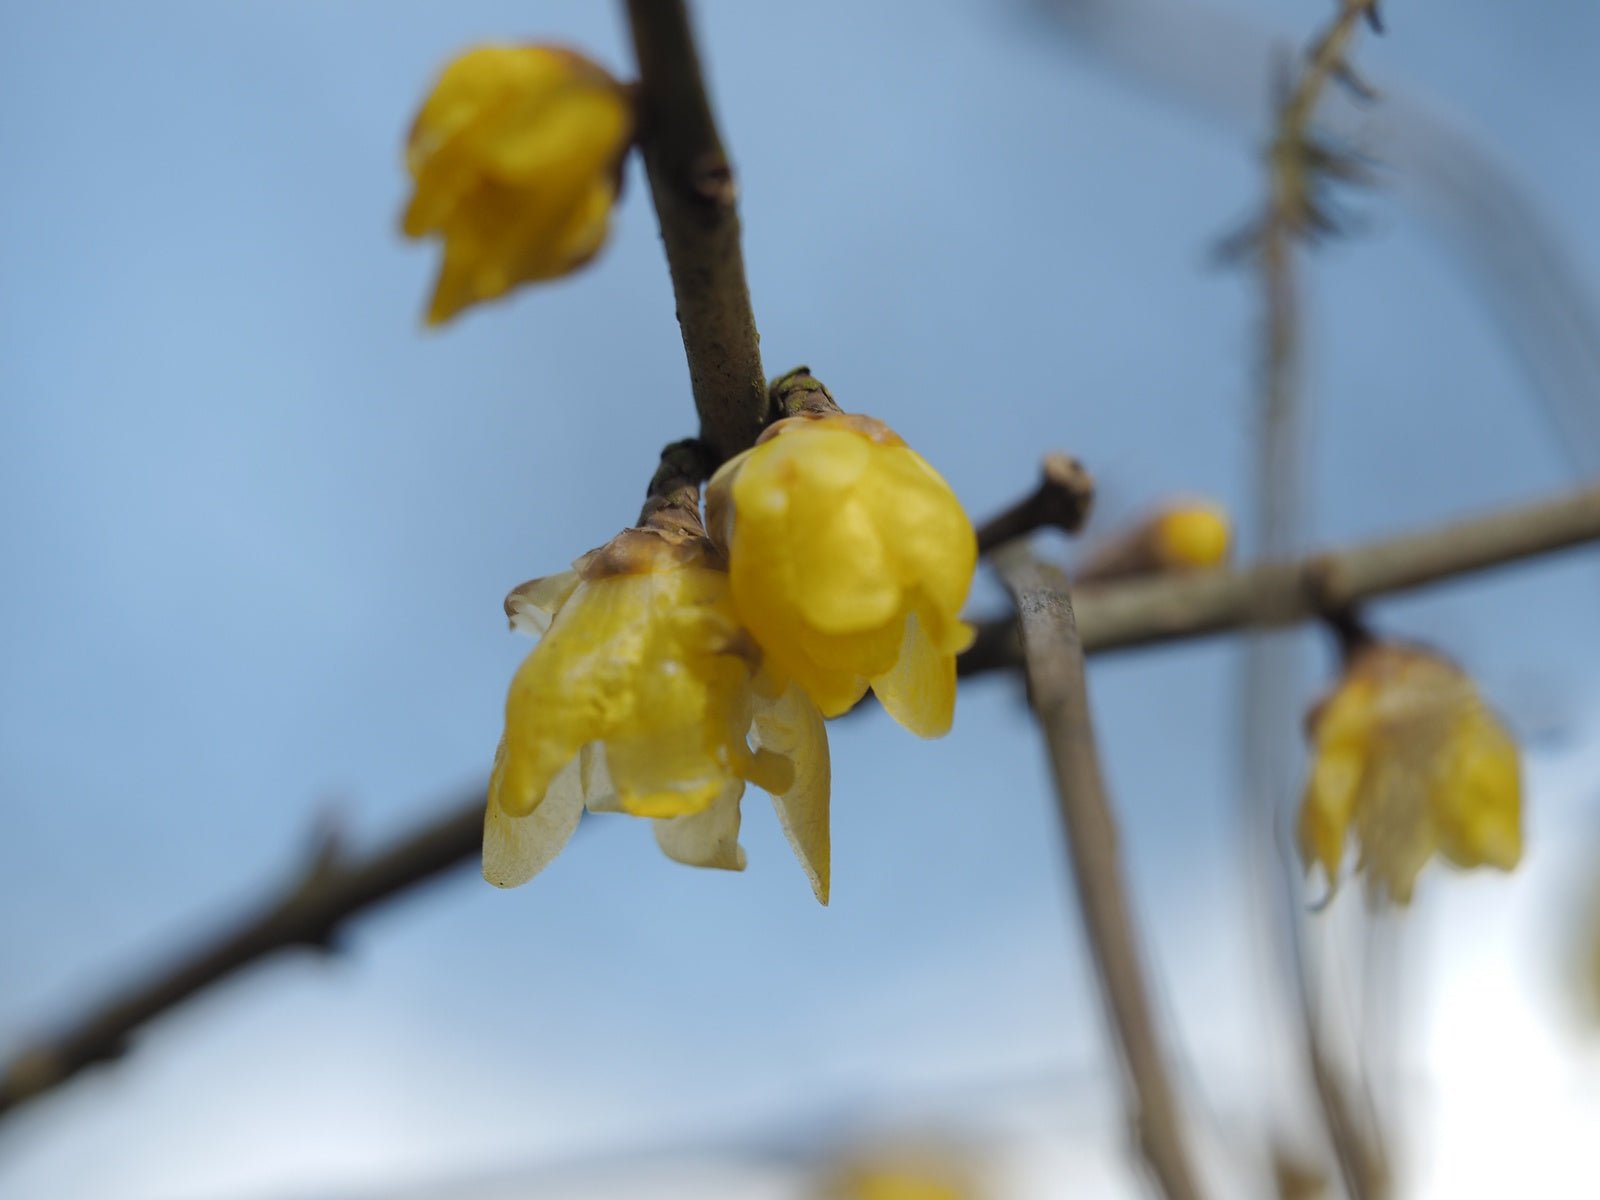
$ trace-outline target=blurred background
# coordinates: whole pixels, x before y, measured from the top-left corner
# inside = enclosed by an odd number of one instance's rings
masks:
[[[632,73],[619,6],[581,1],[98,3],[6,4],[0,17],[0,556],[0,1058],[283,887],[329,820],[359,850],[429,819],[487,773],[508,679],[528,645],[505,630],[503,592],[564,564],[632,520],[660,445],[694,430],[670,286],[637,162],[606,250],[591,269],[425,333],[419,322],[437,251],[398,239],[404,129],[443,60],[477,40],[557,39]],[[818,908],[760,796],[745,805],[746,873],[694,872],[666,861],[641,823],[599,818],[528,888],[499,893],[467,866],[359,920],[332,960],[295,953],[265,962],[148,1027],[123,1062],[88,1073],[0,1122],[0,1195],[10,1199],[806,1195],[863,1155],[952,1160],[993,1196],[1136,1196],[1117,1072],[1071,903],[1042,753],[1014,678],[965,685],[953,734],[925,745],[873,711],[835,727],[833,904]],[[987,0],[771,5],[695,4],[712,91],[740,174],[747,264],[769,374],[807,362],[844,404],[887,419],[984,515],[1031,487],[1042,449],[1078,454],[1102,481],[1102,528],[1176,492],[1248,506],[1260,322],[1256,280],[1211,264],[1211,247],[1260,207],[1273,76],[1332,12],[1322,0]],[[1313,256],[1306,272],[1309,539],[1353,541],[1560,490],[1600,463],[1600,376],[1587,281],[1600,277],[1600,160],[1592,152],[1600,10],[1586,1],[1396,0],[1355,58],[1387,99],[1373,108],[1337,100],[1328,118],[1377,162],[1382,187],[1346,198],[1357,230]],[[1383,1069],[1407,1196],[1595,1195],[1600,1068],[1571,980],[1600,834],[1600,578],[1593,553],[1572,553],[1376,607],[1383,630],[1428,639],[1465,662],[1527,749],[1527,857],[1514,877],[1429,869],[1412,910],[1384,928]],[[1206,1163],[1229,1195],[1251,1195],[1269,1146],[1306,1137],[1306,1117],[1279,1103],[1293,1055],[1272,1042],[1237,826],[1236,642],[1225,639],[1097,659],[1090,688],[1158,990]],[[1000,611],[1000,589],[980,578],[974,611]]]

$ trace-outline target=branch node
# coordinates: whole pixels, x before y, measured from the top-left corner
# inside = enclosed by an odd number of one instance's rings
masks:
[[[1071,534],[1079,532],[1089,517],[1094,500],[1094,481],[1092,475],[1077,459],[1060,452],[1051,452],[1042,459],[1040,482],[1034,491],[983,525],[977,532],[980,554],[988,554],[1009,542],[1043,527],[1054,527]]]

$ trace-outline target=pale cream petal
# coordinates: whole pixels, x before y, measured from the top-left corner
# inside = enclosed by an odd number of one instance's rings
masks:
[[[743,780],[732,780],[704,810],[690,815],[654,820],[655,835],[660,847],[669,858],[689,865],[738,871],[746,869],[746,855],[737,842],[740,823],[740,801],[744,788]]]
[[[830,847],[829,806],[831,771],[826,731],[821,714],[801,688],[791,683],[776,700],[757,699],[752,739],[758,751],[781,755],[793,763],[793,776],[786,791],[772,798],[781,825],[820,903],[827,905],[830,889]]]
[[[924,738],[941,737],[950,730],[953,719],[956,690],[956,672],[954,656],[941,650],[929,637],[923,623],[915,613],[907,619],[899,657],[890,671],[871,680],[873,691],[886,711],[906,729]]]
[[[541,803],[526,817],[510,817],[495,802],[488,805],[485,819],[482,856],[482,868],[485,879],[496,887],[509,888],[526,883],[547,865],[564,847],[578,824],[583,810],[583,801],[579,758],[575,756],[552,780]]]
[[[603,742],[593,742],[584,746],[580,752],[581,787],[585,806],[592,812],[624,812],[609,772]]]
[[[512,629],[536,637],[546,632],[555,614],[578,586],[580,579],[575,571],[568,570],[553,575],[532,580],[513,589],[505,598],[504,606]]]

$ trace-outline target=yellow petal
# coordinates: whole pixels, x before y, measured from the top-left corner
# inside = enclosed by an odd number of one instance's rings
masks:
[[[1338,747],[1319,746],[1315,754],[1298,821],[1298,845],[1302,860],[1308,871],[1316,864],[1322,867],[1331,891],[1337,888],[1341,863],[1352,820],[1363,767],[1361,754]]]
[[[919,454],[903,446],[881,448],[875,453],[865,501],[872,507],[892,553],[900,582],[906,589],[915,589],[941,612],[954,619],[964,604],[974,575],[977,553],[976,536],[970,521],[950,487]]]
[[[872,679],[872,689],[885,710],[899,723],[914,734],[926,738],[942,737],[952,726],[956,691],[956,665],[954,656],[943,651],[928,637],[922,620],[914,613],[906,621],[902,643],[897,660],[891,670]]]
[[[576,757],[556,774],[545,793],[543,800],[531,814],[519,817],[510,816],[494,799],[496,788],[493,783],[485,818],[482,852],[482,871],[486,880],[497,887],[508,888],[524,884],[545,867],[564,847],[578,824],[583,810],[583,801],[579,763]],[[496,777],[504,759],[504,743],[496,755]]]
[[[1487,865],[1510,871],[1521,858],[1520,797],[1520,766],[1516,745],[1491,713],[1478,704],[1463,717],[1450,742],[1446,761],[1441,765],[1433,799],[1441,851],[1459,867]]]
[[[819,710],[799,687],[791,684],[774,700],[757,700],[751,740],[759,749],[786,757],[794,766],[788,788],[772,797],[779,821],[820,903],[827,905],[830,891],[830,854],[829,809],[831,771],[826,731]]]
[[[670,859],[690,865],[736,871],[745,870],[746,854],[738,842],[740,823],[740,801],[744,788],[743,780],[733,780],[726,784],[709,805],[697,813],[654,821],[655,835],[659,846]]]

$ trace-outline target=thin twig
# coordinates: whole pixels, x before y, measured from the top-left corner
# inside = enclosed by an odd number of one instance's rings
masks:
[[[1322,553],[1288,563],[1132,580],[1078,591],[1074,601],[1085,652],[1097,653],[1148,646],[1260,626],[1285,626],[1346,609],[1361,602],[1517,563],[1521,560],[1600,541],[1600,487],[1588,487],[1536,503],[1495,511],[1478,517]],[[1022,665],[1012,618],[979,623],[978,640],[959,662],[962,673],[970,675]]]
[[[1303,525],[1304,411],[1299,391],[1300,322],[1296,276],[1296,242],[1337,229],[1321,195],[1327,180],[1354,175],[1349,159],[1312,141],[1310,127],[1324,90],[1333,78],[1356,79],[1347,54],[1363,19],[1380,29],[1376,0],[1340,0],[1337,15],[1311,45],[1306,62],[1280,108],[1268,158],[1269,200],[1259,262],[1265,318],[1264,354],[1255,503],[1259,558],[1279,562],[1300,549]],[[1281,800],[1292,793],[1293,745],[1285,736],[1284,712],[1292,709],[1295,665],[1291,646],[1257,635],[1247,645],[1241,694],[1246,828],[1254,843],[1256,867],[1272,880],[1262,909],[1276,915],[1277,944],[1294,995],[1298,1029],[1319,1110],[1350,1200],[1377,1200],[1387,1192],[1387,1155],[1376,1120],[1362,1122],[1325,1046],[1312,968],[1305,949],[1305,922],[1297,863],[1279,839]]]
[[[1131,581],[1083,591],[1075,601],[1084,650],[1103,652],[1237,630],[1247,625],[1298,622],[1366,600],[1600,539],[1600,488],[1447,526],[1319,555],[1288,566]],[[446,814],[366,859],[347,860],[320,852],[289,891],[257,914],[150,977],[113,991],[109,999],[55,1035],[21,1052],[0,1076],[0,1114],[65,1080],[90,1064],[119,1055],[136,1029],[205,988],[282,949],[303,945],[326,948],[334,931],[370,907],[450,868],[476,859],[480,848],[483,795],[481,786],[445,810]],[[959,660],[964,675],[1015,667],[1022,663],[1015,619],[980,623],[978,642]]]
[[[1083,923],[1103,995],[1121,1049],[1139,1144],[1168,1200],[1198,1200],[1201,1194],[1190,1160],[1179,1109],[1168,1073],[1143,974],[1140,948],[1119,860],[1115,822],[1100,773],[1084,676],[1084,659],[1064,574],[1018,547],[996,556],[1000,572],[1015,601],[1032,705],[1046,740]]]
[[[639,67],[639,113],[641,146],[669,266],[702,436],[721,461],[751,445],[767,420],[767,393],[742,253],[735,178],[716,126],[683,0],[627,0],[626,7]]]
[[[379,851],[364,857],[346,858],[335,835],[324,836],[298,879],[280,896],[249,917],[145,978],[114,991],[109,999],[54,1036],[24,1047],[0,1076],[0,1115],[95,1064],[120,1057],[128,1048],[130,1035],[150,1020],[254,962],[295,946],[329,954],[338,950],[337,936],[349,918],[478,855],[481,844],[485,784],[479,784],[447,806],[447,813]]]
[[[1093,477],[1076,459],[1058,452],[1051,452],[1041,462],[1041,480],[1036,490],[977,528],[977,540],[980,554],[988,554],[1006,543],[1040,528],[1054,527],[1073,534],[1083,527],[1092,507],[1094,491]]]

